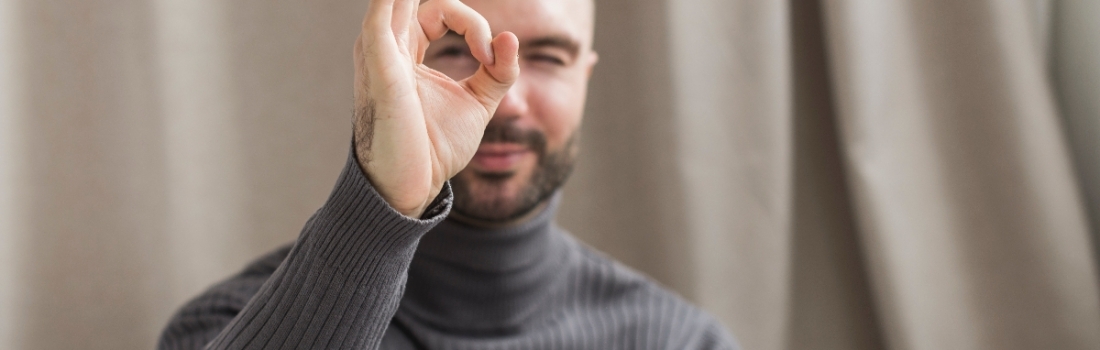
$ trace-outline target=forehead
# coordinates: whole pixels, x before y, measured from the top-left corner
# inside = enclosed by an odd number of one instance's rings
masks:
[[[592,40],[593,18],[593,0],[461,0],[466,4],[486,18],[494,34],[504,31],[510,31],[517,35],[521,42],[530,39],[551,35],[564,35],[572,38],[586,47],[590,46]]]

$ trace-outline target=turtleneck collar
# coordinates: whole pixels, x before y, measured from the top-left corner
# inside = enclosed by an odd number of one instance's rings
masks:
[[[533,218],[516,226],[492,229],[475,228],[452,220],[445,220],[422,238],[409,269],[408,281],[400,312],[405,312],[443,331],[507,333],[518,331],[521,327],[530,325],[547,312],[543,312],[549,298],[560,291],[570,252],[568,240],[553,221],[560,201],[560,192],[552,197],[548,205]]]

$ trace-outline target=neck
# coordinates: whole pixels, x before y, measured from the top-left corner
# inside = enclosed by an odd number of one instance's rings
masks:
[[[510,332],[530,324],[533,318],[547,314],[542,311],[551,295],[556,295],[565,271],[566,262],[571,251],[566,236],[552,223],[560,195],[556,195],[526,220],[503,227],[475,227],[458,220],[447,220],[428,233],[421,241],[410,267],[405,296],[402,302],[403,312],[446,331],[477,332]]]
[[[535,219],[548,208],[553,198],[550,198],[539,203],[533,209],[518,217],[507,221],[492,221],[480,219],[464,215],[454,210],[448,215],[447,219],[468,226],[481,229],[495,230],[516,227]]]

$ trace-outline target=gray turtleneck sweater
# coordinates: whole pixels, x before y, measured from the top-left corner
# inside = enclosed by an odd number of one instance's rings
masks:
[[[446,219],[453,199],[449,184],[421,221],[398,214],[373,189],[351,156],[328,201],[307,223],[296,243],[264,256],[239,273],[190,301],[171,319],[160,340],[159,349],[339,349],[736,349],[737,345],[717,321],[640,274],[580,244],[553,222],[559,195],[533,219],[517,227],[495,230],[472,228]]]

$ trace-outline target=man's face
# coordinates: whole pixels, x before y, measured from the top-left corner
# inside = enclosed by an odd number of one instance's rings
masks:
[[[485,17],[495,35],[503,31],[514,32],[520,41],[520,76],[500,104],[487,129],[481,145],[468,166],[452,179],[455,196],[454,212],[461,217],[487,223],[506,223],[522,217],[548,198],[567,179],[575,160],[577,144],[576,135],[581,122],[589,76],[598,57],[591,49],[593,23],[593,5],[591,0],[464,0],[466,4]],[[424,64],[457,80],[470,76],[480,67],[460,36],[451,33],[428,46]]]

